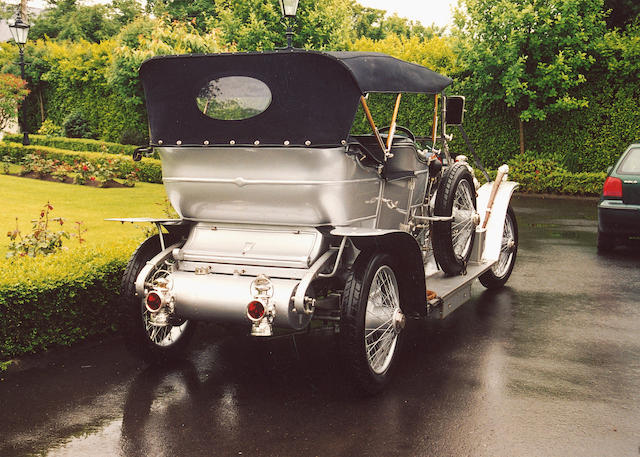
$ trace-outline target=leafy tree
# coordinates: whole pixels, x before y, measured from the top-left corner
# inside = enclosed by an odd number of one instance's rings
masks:
[[[409,38],[395,34],[389,34],[385,39],[375,41],[368,38],[361,38],[355,41],[353,45],[353,49],[359,51],[381,52],[398,58],[425,66],[437,72],[450,75],[458,72],[455,66],[456,60],[450,40],[444,37],[436,36],[432,38],[422,40],[416,36]]]
[[[96,43],[114,36],[126,25],[142,14],[143,10],[139,0],[115,0],[110,4],[83,5],[77,0],[49,0],[49,8],[36,18],[30,31],[30,39],[35,39],[47,37],[54,39],[77,41],[84,40]]]
[[[143,8],[141,4],[138,0],[113,0],[112,3],[113,19],[121,26],[125,26],[130,23],[143,14]]]
[[[422,40],[431,38],[438,35],[443,35],[446,27],[438,27],[434,25],[426,27],[422,25],[419,21],[413,21],[403,17],[399,17],[395,12],[394,14],[384,19],[382,23],[382,29],[385,35],[394,34],[408,38],[417,37]]]
[[[105,5],[95,5],[87,6],[79,4],[77,0],[48,0],[51,6],[36,18],[30,31],[30,39],[37,39],[46,37],[73,41],[86,40],[92,42],[99,42],[116,34],[119,29],[118,23],[110,17],[110,8]]]
[[[467,91],[473,93],[477,103],[490,105],[499,102],[514,110],[519,120],[520,140],[520,151],[524,152],[523,122],[534,120],[543,120],[551,113],[585,107],[589,104],[587,98],[574,97],[572,89],[586,81],[585,73],[595,61],[594,54],[595,44],[605,33],[603,0],[461,0],[466,9],[456,9],[454,34],[458,38],[457,52]]]
[[[11,74],[0,74],[0,130],[4,129],[10,121],[16,117],[18,113],[18,107],[29,92],[29,91],[26,87],[26,81]]]
[[[351,6],[353,13],[353,29],[356,37],[360,38],[364,37],[373,40],[380,40],[385,37],[385,33],[382,27],[386,11],[369,7],[366,7],[353,0]]]
[[[146,0],[147,11],[158,17],[163,16],[167,16],[174,21],[186,21],[190,22],[197,28],[202,31],[206,29],[208,20],[216,15],[215,0]]]
[[[429,39],[439,35],[443,35],[445,28],[433,25],[426,27],[422,25],[419,21],[413,21],[406,18],[400,17],[396,14],[386,17],[386,11],[384,10],[367,7],[360,5],[357,1],[352,0],[351,7],[353,18],[353,32],[356,38],[368,38],[374,40],[381,40],[385,38],[390,34],[394,34],[408,38],[417,37],[420,39]]]
[[[601,64],[608,72],[608,76],[615,79],[637,85],[638,80],[640,80],[640,20],[634,23],[629,25],[627,29],[623,31],[616,29],[607,33],[602,41],[598,42],[599,51],[603,58]]]
[[[276,1],[250,0],[227,0],[216,5],[217,19],[211,24],[221,29],[225,42],[237,45],[238,51],[268,50],[286,45],[285,27],[281,22],[281,11]],[[318,0],[314,2],[300,2],[294,29],[293,45],[296,47],[309,48],[320,50],[339,50],[347,47],[352,35],[352,12],[349,4],[341,0]]]
[[[111,51],[111,61],[106,70],[109,89],[118,97],[122,104],[122,110],[131,113],[137,113],[139,117],[144,118],[144,95],[142,86],[138,76],[139,68],[143,61],[157,55],[199,53],[212,53],[226,51],[233,51],[234,49],[223,44],[217,31],[201,33],[189,22],[172,22],[168,16],[151,20],[144,18],[140,18],[127,26],[117,38],[115,47]]]

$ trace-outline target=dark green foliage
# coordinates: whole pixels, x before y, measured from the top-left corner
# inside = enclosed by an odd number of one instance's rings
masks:
[[[579,96],[588,96],[590,100],[589,107],[577,110],[549,115],[545,121],[532,121],[524,125],[528,149],[535,151],[542,158],[554,159],[570,172],[602,172],[616,160],[629,144],[640,139],[640,111],[637,104],[640,99],[640,85],[616,84],[615,78],[598,78],[595,74],[591,77],[592,83],[580,88]],[[465,115],[465,127],[473,144],[487,166],[496,167],[519,154],[518,147],[517,114],[498,107],[481,110],[474,101],[473,94],[467,94],[468,111]],[[467,151],[460,135],[453,130],[455,136],[452,147],[455,152]]]
[[[8,157],[12,163],[19,163],[24,156],[28,154],[38,154],[50,159],[56,159],[62,162],[70,164],[77,162],[87,161],[95,165],[100,165],[109,160],[118,166],[117,178],[124,179],[133,171],[137,171],[139,181],[153,183],[162,183],[162,171],[160,161],[155,159],[148,158],[144,158],[139,162],[135,162],[129,157],[118,154],[111,154],[95,152],[88,152],[72,151],[42,146],[23,146],[22,144],[6,142],[0,142],[0,157]]]
[[[135,0],[115,0],[110,4],[105,5],[101,4],[87,5],[82,4],[75,0],[59,0],[48,2],[52,5],[39,15],[35,19],[29,34],[30,40],[47,37],[56,39],[76,41],[85,40],[91,42],[98,43],[115,35],[119,32],[121,27],[132,21],[141,14],[142,8],[139,2]]]
[[[148,136],[138,130],[131,128],[127,128],[121,134],[119,142],[126,145],[132,145],[141,146],[146,145],[150,142]]]
[[[286,45],[285,33],[286,28],[281,22],[281,13],[277,1],[266,2],[262,0],[228,0],[216,4],[216,20],[212,25],[219,28],[226,43],[235,43],[239,51],[268,50]],[[319,50],[343,50],[347,48],[352,38],[352,23],[353,15],[349,3],[339,0],[317,0],[313,2],[300,2],[294,28],[293,47],[308,48]]]
[[[120,154],[131,155],[136,147],[134,146],[89,139],[57,137],[53,137],[42,135],[30,135],[29,137],[32,145],[45,146],[49,147],[74,151],[95,152],[105,152],[111,154]],[[18,143],[22,141],[22,134],[13,134],[7,133],[3,138],[5,142],[11,142]]]
[[[640,2],[637,0],[604,0],[604,8],[611,11],[607,19],[607,26],[612,29],[617,28],[622,29],[640,17]]]
[[[147,0],[146,5],[147,11],[151,12],[156,16],[167,15],[173,21],[179,21],[192,22],[199,30],[204,30],[207,25],[207,21],[216,15],[216,1],[212,0]]]
[[[118,298],[119,283],[131,248],[120,246],[108,250],[82,249],[61,253],[41,259],[21,258],[12,262],[9,274],[0,278],[0,313],[3,317],[3,323],[0,327],[0,360],[5,360],[18,355],[39,351],[55,346],[66,346],[90,336],[113,331],[119,325]]]
[[[589,108],[551,114],[545,121],[532,121],[524,125],[528,148],[543,158],[552,159],[571,172],[602,172],[616,160],[629,144],[640,140],[640,110],[637,105],[640,98],[640,84],[618,84],[614,75],[605,76],[599,71],[590,74],[591,83],[580,88],[577,96],[590,98]],[[489,106],[478,106],[473,93],[463,92],[467,99],[464,127],[483,162],[488,168],[494,168],[519,155],[518,144],[518,117],[516,112],[497,105]],[[397,124],[410,128],[417,136],[430,136],[433,116],[433,100],[423,95],[403,95]],[[368,102],[378,128],[389,124],[396,96],[384,94],[371,94]],[[457,128],[449,127],[448,133],[455,135],[450,147],[452,153],[470,155]],[[354,120],[353,133],[369,133],[370,129],[360,108]],[[449,92],[455,93],[455,88]]]
[[[76,0],[59,0],[54,7],[46,10],[36,18],[30,32],[30,39],[49,37],[76,41],[85,40],[97,43],[114,35],[118,32],[118,24],[109,17],[109,8],[104,5],[95,5],[87,6],[78,4]]]
[[[520,186],[518,191],[528,193],[541,193],[567,195],[592,196],[599,196],[606,176],[606,172],[580,172],[576,173],[568,171],[555,161],[551,159],[539,158],[540,154],[529,151],[523,155],[519,154],[512,159],[508,161],[509,169],[509,180],[518,182]],[[481,183],[486,182],[480,170],[475,170],[476,176]],[[496,170],[488,170],[490,177],[495,180]]]
[[[93,136],[89,123],[83,114],[79,111],[73,111],[64,119],[63,126],[66,136],[72,138],[92,138]]]

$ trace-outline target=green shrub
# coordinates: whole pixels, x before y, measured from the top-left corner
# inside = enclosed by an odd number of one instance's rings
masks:
[[[120,143],[128,145],[133,145],[140,146],[148,144],[149,140],[148,136],[142,133],[138,130],[131,128],[126,128],[123,132],[119,139]]]
[[[162,171],[160,161],[152,158],[144,158],[139,162],[135,162],[129,157],[121,155],[93,152],[72,151],[43,146],[24,146],[18,143],[4,142],[0,142],[0,157],[6,157],[4,161],[9,160],[13,163],[18,163],[28,154],[38,154],[49,159],[57,160],[72,165],[77,162],[85,161],[97,166],[104,166],[104,163],[110,161],[117,166],[118,171],[116,177],[120,179],[128,179],[132,172],[136,172],[138,176],[139,181],[153,183],[162,183]]]
[[[63,128],[57,125],[50,119],[46,119],[39,128],[37,133],[41,135],[50,136],[61,137],[64,133]]]
[[[528,152],[523,155],[518,155],[508,161],[509,169],[509,180],[518,182],[520,186],[518,191],[528,193],[543,193],[569,195],[599,196],[606,176],[605,172],[571,172],[565,169],[554,160],[546,158],[540,158],[536,153]],[[476,168],[475,173],[480,183],[485,182],[484,176]],[[495,180],[496,170],[488,170],[490,177]]]
[[[3,323],[0,327],[0,361],[22,354],[43,350],[58,345],[66,346],[92,335],[102,334],[114,330],[119,324],[118,296],[120,280],[128,258],[135,247],[136,241],[101,248],[78,248],[42,258],[35,259],[28,257],[18,258],[12,261],[0,262],[0,266],[5,273],[0,278],[0,313],[3,317]]]
[[[136,148],[134,145],[116,143],[90,139],[78,138],[69,138],[58,136],[29,135],[31,144],[75,151],[105,152],[111,154],[120,154],[131,155]],[[4,141],[22,143],[22,134],[8,134],[4,135]]]
[[[64,119],[63,126],[65,135],[72,138],[92,138],[93,136],[89,122],[81,112],[77,111],[73,111]]]

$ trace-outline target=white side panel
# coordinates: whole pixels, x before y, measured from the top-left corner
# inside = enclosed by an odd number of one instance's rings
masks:
[[[485,246],[482,257],[483,261],[496,262],[500,253],[500,249],[507,209],[513,193],[519,184],[512,181],[506,181],[501,183],[492,208],[491,214],[487,228]],[[486,210],[493,182],[484,184],[478,191],[477,200],[477,209],[481,219],[481,223],[483,222],[486,214]]]

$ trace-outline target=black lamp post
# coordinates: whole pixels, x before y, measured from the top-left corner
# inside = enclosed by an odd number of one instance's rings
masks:
[[[282,14],[283,18],[286,22],[287,26],[286,34],[287,40],[287,48],[292,48],[292,42],[293,32],[291,27],[290,18],[291,20],[295,19],[299,0],[279,0]]]
[[[21,74],[21,78],[25,81],[24,47],[27,41],[27,38],[30,25],[22,21],[20,10],[13,25],[9,25],[10,30],[15,43],[19,46]],[[21,127],[24,135],[23,138],[23,145],[29,145],[30,143],[26,126],[26,107],[23,101],[21,109]]]

